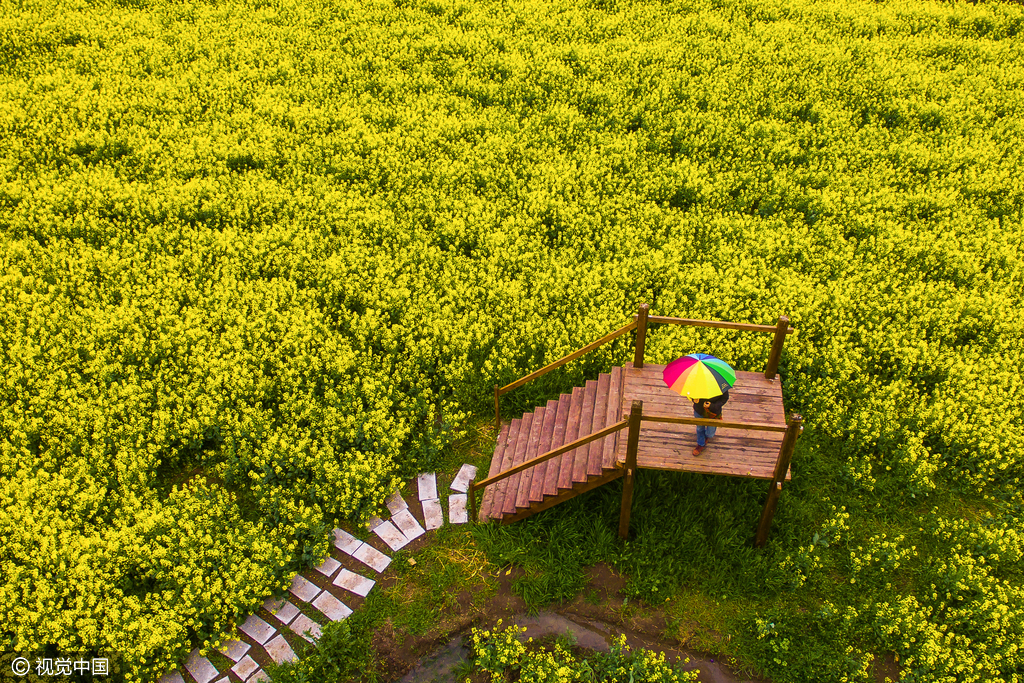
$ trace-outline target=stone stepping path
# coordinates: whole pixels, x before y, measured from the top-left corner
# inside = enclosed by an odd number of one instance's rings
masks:
[[[394,551],[398,551],[410,542],[409,538],[399,530],[397,526],[390,521],[385,521],[380,524],[375,526],[372,531]]]
[[[159,683],[257,683],[269,679],[261,663],[297,661],[292,645],[298,637],[314,644],[322,634],[321,625],[311,617],[319,613],[331,621],[340,621],[351,615],[354,610],[345,603],[355,595],[356,604],[368,596],[377,581],[366,576],[366,572],[383,573],[391,563],[391,557],[372,545],[339,528],[334,530],[333,546],[341,555],[327,557],[323,563],[304,575],[294,577],[285,597],[268,597],[261,606],[260,614],[251,614],[238,628],[238,632],[216,650],[234,663],[221,671],[197,649],[192,651],[181,670],[172,670],[159,679]],[[437,489],[436,472],[418,474],[415,481],[423,519],[422,525],[399,490],[394,491],[385,501],[391,516],[387,521],[374,516],[367,525],[370,532],[394,552],[445,524],[445,515]],[[468,485],[476,478],[477,468],[465,463],[452,482],[447,515],[450,523],[460,524],[468,522],[467,497]]]
[[[468,522],[467,498],[467,494],[453,494],[449,496],[449,519],[452,524],[463,524]]]

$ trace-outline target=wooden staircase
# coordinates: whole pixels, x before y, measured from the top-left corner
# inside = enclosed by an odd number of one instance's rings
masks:
[[[622,419],[623,369],[616,366],[612,371],[573,390],[523,416],[502,425],[488,474],[491,477],[616,423]],[[494,519],[507,523],[526,517],[622,476],[626,472],[616,460],[619,438],[625,439],[625,432],[616,432],[492,484],[485,489],[478,518],[481,522]]]
[[[803,418],[798,413],[785,414],[781,383],[777,372],[786,336],[796,331],[782,315],[775,326],[723,321],[696,320],[649,315],[648,304],[641,304],[633,321],[591,343],[507,385],[494,387],[495,422],[499,435],[486,479],[468,485],[470,515],[476,510],[477,491],[484,491],[476,521],[514,522],[623,476],[618,535],[625,540],[628,536],[635,473],[639,468],[765,479],[771,482],[754,541],[756,548],[764,546],[783,484],[791,477],[790,464],[796,441],[803,429]],[[648,324],[673,324],[775,334],[764,373],[737,371],[729,405],[721,418],[695,418],[692,405],[664,384],[664,366],[643,362]],[[636,334],[633,362],[613,370],[509,423],[500,421],[501,396],[634,330]],[[695,451],[698,426],[718,428],[707,448]]]

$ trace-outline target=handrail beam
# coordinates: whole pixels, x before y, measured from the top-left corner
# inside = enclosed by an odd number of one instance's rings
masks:
[[[768,332],[777,332],[777,326],[773,325],[761,325],[723,321],[715,321],[692,319],[687,319],[663,316],[657,316],[649,315],[647,319],[648,324],[671,324],[718,328],[745,331]],[[789,326],[786,330],[786,334],[792,334],[796,332],[795,328]],[[634,315],[634,324],[638,319],[638,315]]]
[[[529,468],[611,434],[628,426],[628,418],[594,433],[576,440],[523,463],[517,466],[471,485],[474,490],[483,488]]]
[[[498,390],[499,396],[519,387],[540,376],[569,362],[630,331],[636,328],[638,322],[634,321],[606,335],[586,346],[550,364],[503,387]]]

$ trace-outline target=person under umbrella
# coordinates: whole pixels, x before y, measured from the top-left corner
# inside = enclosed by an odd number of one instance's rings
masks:
[[[734,369],[722,360],[708,354],[694,353],[678,359],[667,365],[663,373],[663,379],[668,387],[677,393],[690,399],[693,404],[694,416],[698,418],[711,419],[722,419],[723,408],[729,397],[728,390],[735,385],[736,378]],[[697,425],[697,445],[691,453],[695,456],[700,455],[706,447],[707,441],[714,437],[717,427]]]

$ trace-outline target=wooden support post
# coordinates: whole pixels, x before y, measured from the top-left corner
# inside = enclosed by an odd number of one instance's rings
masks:
[[[780,316],[775,330],[774,337],[768,361],[764,375],[767,379],[772,381],[776,378],[779,363],[789,324],[789,317],[784,315]]]
[[[787,429],[782,443],[768,494],[757,529],[754,545],[759,548],[765,545],[780,493],[790,465],[796,441],[803,429],[802,416],[796,413],[791,413],[787,421]]]
[[[642,369],[644,364],[644,355],[648,321],[649,305],[645,303],[640,305],[638,314],[636,336],[634,361],[633,366],[637,369]]]
[[[782,483],[773,481],[766,500],[758,526],[754,545],[758,548],[763,547],[766,543],[771,523],[782,488]]]
[[[629,420],[625,466],[626,472],[624,479],[619,528],[619,537],[625,540],[628,536],[635,471],[637,467],[637,455],[643,403],[639,400],[633,400]]]
[[[494,395],[495,417],[495,426],[496,432],[500,433],[500,390],[498,385],[494,385]]]
[[[477,522],[476,496],[475,493],[476,488],[472,481],[469,486],[469,501],[470,517],[473,522]]]

